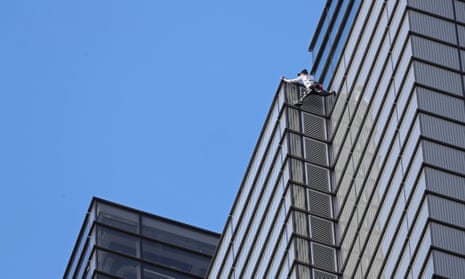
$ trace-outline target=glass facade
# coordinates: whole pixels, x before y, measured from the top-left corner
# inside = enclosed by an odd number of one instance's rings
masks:
[[[444,245],[436,246],[430,239],[434,222],[428,209],[431,197],[440,194],[431,192],[431,182],[424,177],[425,166],[440,169],[447,178],[440,193],[449,187],[447,180],[465,174],[462,140],[465,130],[463,50],[460,40],[463,23],[458,15],[463,9],[465,1],[362,1],[350,28],[350,32],[345,46],[334,61],[337,65],[331,73],[331,86],[339,89],[339,95],[332,112],[330,130],[334,131],[331,145],[334,165],[335,216],[338,221],[336,236],[340,262],[338,268],[343,278],[380,278],[401,277],[418,278],[428,274],[462,279],[465,275],[459,266],[449,267],[457,273],[441,273],[442,268],[434,265],[442,261],[427,255],[436,249],[442,250]],[[447,242],[465,241],[463,234],[456,233],[448,235]],[[463,259],[463,253],[449,250],[447,257]],[[437,222],[447,222],[446,228],[453,231],[455,225],[442,218]],[[325,70],[323,65],[314,65],[316,72]],[[449,195],[443,203],[451,203],[455,199]],[[451,110],[441,104],[448,99]],[[314,50],[316,54],[327,50]],[[437,106],[444,106],[442,112]],[[445,207],[439,211],[447,212]]]
[[[465,278],[465,102],[465,0],[387,0],[383,1],[343,0],[328,0],[309,49],[314,56],[311,72],[327,87],[337,91],[337,95],[326,96],[310,95],[301,107],[293,106],[303,91],[301,85],[282,82],[279,86],[220,239],[217,234],[124,207],[99,199],[93,199],[65,273],[65,278],[353,278]]]
[[[328,278],[337,278],[337,259],[334,217],[330,170],[330,152],[328,138],[328,108],[332,107],[334,97],[311,96],[305,100],[304,108],[300,109],[288,105],[295,102],[304,89],[298,85],[282,83],[274,100],[251,161],[227,223],[207,278],[310,278],[319,274]]]
[[[93,198],[67,267],[63,278],[131,278],[135,279],[188,278],[204,278],[219,239],[219,234],[207,231],[113,203],[97,198]]]
[[[360,0],[333,1],[329,0],[327,3],[318,27],[316,31],[317,36],[315,36],[310,45],[309,49],[314,55],[314,64],[312,70],[312,72],[318,80],[324,84],[328,84],[332,77],[332,73],[337,64],[348,37],[349,32],[352,26],[351,25],[362,1]]]
[[[465,0],[388,0],[384,1],[328,0],[315,34],[310,44],[310,50],[314,56],[311,72],[328,87],[337,91],[337,96],[309,96],[302,107],[293,106],[302,90],[298,85],[282,83],[279,87],[228,220],[207,278],[465,278],[465,220],[463,216],[465,209],[465,107]]]

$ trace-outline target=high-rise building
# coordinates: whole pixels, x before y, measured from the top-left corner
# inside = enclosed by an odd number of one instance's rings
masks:
[[[232,208],[208,274],[210,278],[465,278],[465,0],[387,0],[383,1],[341,0],[328,0],[310,47],[313,58],[312,73],[327,87],[338,91],[336,96],[309,96],[302,107],[294,106],[301,89],[298,85],[280,83],[249,165]]]
[[[218,234],[205,230],[120,205],[98,198],[93,198],[81,229],[63,278],[97,278],[104,279],[115,278],[138,279],[164,279],[175,278],[185,279],[204,278],[219,238]]]

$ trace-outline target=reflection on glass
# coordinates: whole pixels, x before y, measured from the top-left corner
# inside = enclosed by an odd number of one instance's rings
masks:
[[[139,232],[139,217],[136,213],[130,212],[127,210],[113,206],[103,203],[97,202],[97,221],[101,223],[109,225],[113,227],[119,228],[126,231],[137,233]]]
[[[137,262],[128,258],[124,257],[104,251],[98,249],[97,253],[98,269],[106,273],[117,276],[121,278],[134,279],[140,279],[140,264]]]
[[[213,255],[217,241],[216,237],[207,235],[196,231],[187,227],[181,227],[181,226],[160,220],[142,217],[142,232],[144,236],[157,240],[178,246],[185,247],[204,254]]]
[[[209,257],[202,257],[199,255],[193,255],[193,253],[167,245],[159,243],[146,240],[143,240],[142,244],[143,258],[151,262],[173,269],[201,276],[205,275],[209,262]]]
[[[111,250],[117,252],[131,256],[138,256],[139,239],[126,233],[118,232],[118,231],[101,226],[97,226],[97,245]]]
[[[145,264],[143,267],[143,271],[144,279],[186,279],[199,278],[196,276],[197,277],[187,275],[174,271],[162,268],[162,267]]]
[[[332,30],[328,30],[325,34],[329,39],[326,43],[322,45],[316,50],[319,57],[315,60],[321,60],[324,64],[319,64],[317,69],[314,69],[315,75],[324,84],[328,84],[334,74],[330,70],[330,66],[334,66],[338,61],[333,61],[334,58],[339,59],[346,42],[353,21],[362,1],[360,0],[354,1],[336,1],[338,2],[342,2],[342,6],[337,13],[335,23],[331,26],[335,26]],[[323,53],[321,53],[321,48],[323,48]]]

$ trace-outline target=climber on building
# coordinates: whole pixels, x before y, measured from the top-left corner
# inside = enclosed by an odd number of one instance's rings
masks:
[[[309,94],[314,93],[322,96],[326,96],[335,94],[335,91],[328,92],[328,91],[323,90],[322,84],[318,82],[315,82],[314,78],[313,76],[308,74],[308,71],[305,69],[303,70],[297,74],[297,78],[293,79],[287,79],[283,77],[282,80],[289,83],[298,83],[302,84],[305,88],[304,92],[301,95],[298,102],[294,105],[301,106],[303,103],[303,101]]]

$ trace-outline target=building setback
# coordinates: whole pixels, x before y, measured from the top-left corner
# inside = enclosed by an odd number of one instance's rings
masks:
[[[338,95],[325,97],[314,95],[306,99],[302,107],[293,106],[302,88],[295,84],[280,84],[226,224],[208,273],[209,278],[465,278],[465,4],[464,0],[390,0],[384,1],[328,0],[310,47],[313,57],[312,73],[329,88],[336,90]]]
[[[138,279],[166,279],[170,278],[183,279],[204,278],[219,238],[218,234],[120,205],[98,198],[93,198],[66,269],[63,278],[95,278],[104,279],[115,278]]]

